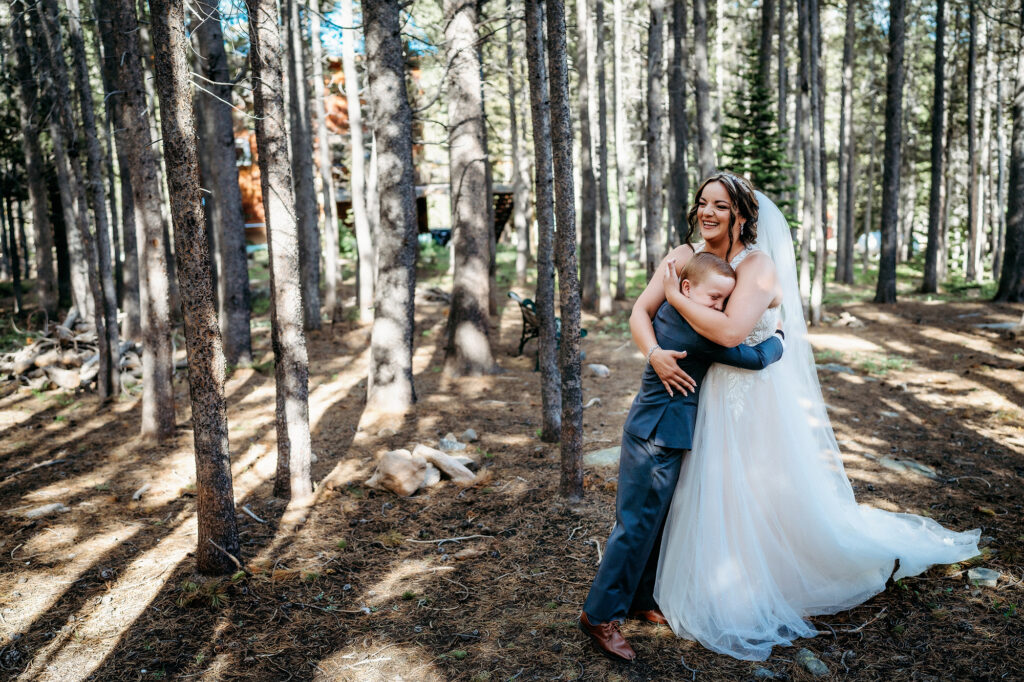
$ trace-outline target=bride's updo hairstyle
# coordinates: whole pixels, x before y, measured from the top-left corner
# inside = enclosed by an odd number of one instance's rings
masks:
[[[708,184],[718,182],[724,186],[732,202],[729,226],[729,248],[727,253],[731,252],[733,245],[733,228],[738,217],[744,220],[738,239],[745,245],[751,245],[757,242],[758,203],[751,183],[744,178],[731,172],[718,170],[702,182],[695,193],[693,202],[687,214],[688,229],[684,243],[691,243],[695,230],[699,231],[698,206],[701,195]]]

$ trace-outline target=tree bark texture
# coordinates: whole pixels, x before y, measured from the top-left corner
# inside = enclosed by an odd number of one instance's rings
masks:
[[[486,132],[481,85],[481,66],[477,45],[478,3],[460,0],[446,0],[444,6],[447,53],[448,137],[454,271],[452,298],[446,332],[445,371],[454,376],[487,374],[494,370],[494,364],[490,344],[489,281],[491,226],[489,219],[490,194],[488,190]]]
[[[856,9],[856,0],[847,0],[842,71],[838,176],[837,244],[835,282],[853,284],[853,272],[847,268],[853,263],[848,258],[848,247],[847,233],[852,226],[852,221],[848,220],[853,211],[853,198],[849,190],[852,154],[853,76],[853,70]]]
[[[931,187],[928,198],[928,244],[925,250],[925,273],[921,288],[922,293],[933,294],[939,291],[938,272],[939,243],[942,238],[942,207],[943,159],[942,140],[944,136],[943,125],[945,118],[944,106],[945,102],[945,37],[946,29],[945,0],[936,0],[935,11],[935,60],[932,99]]]
[[[99,396],[114,397],[120,392],[119,341],[117,318],[117,299],[111,254],[110,225],[107,212],[107,199],[104,178],[104,156],[100,146],[93,104],[92,90],[81,22],[79,0],[64,0],[68,11],[69,40],[71,44],[82,129],[85,135],[87,158],[88,189],[91,196],[95,230],[95,239],[90,238],[86,241],[90,263],[95,258],[95,282],[92,294],[99,304],[95,313],[103,315],[102,325],[97,324],[97,333],[105,333],[106,344],[100,343],[100,371],[97,379]],[[55,0],[46,1],[55,19],[58,13]]]
[[[134,5],[131,0],[119,0],[110,3],[100,1],[96,5],[104,14],[99,21],[110,21],[118,67],[117,82],[119,92],[117,99],[122,124],[117,141],[119,150],[123,147],[127,168],[122,165],[122,176],[130,176],[134,202],[139,274],[143,347],[143,387],[141,432],[144,437],[161,440],[174,433],[175,419],[172,382],[173,364],[170,315],[170,282],[168,274],[159,168],[150,133],[149,112],[138,39],[139,28]]]
[[[626,114],[625,88],[623,74],[625,68],[624,55],[624,47],[625,37],[623,0],[613,0],[613,88],[612,92],[615,144],[618,222],[617,277],[615,299],[622,301],[626,300],[627,266],[629,255],[628,194],[628,179],[632,173],[631,156],[628,146],[629,135]]]
[[[996,110],[997,151],[996,192],[995,203],[997,219],[995,244],[993,259],[993,273],[997,278],[1001,271],[1005,248],[1006,226],[1006,214],[1003,208],[1006,204],[1006,177],[1007,173],[1006,162],[1006,141],[1004,120],[1002,60],[998,60],[995,98]],[[1002,35],[1000,41],[1000,48],[1004,43]]]
[[[201,19],[193,31],[198,40],[201,72],[198,84],[200,156],[205,157],[203,166],[208,175],[204,180],[209,218],[214,227],[219,254],[218,291],[220,329],[226,361],[235,366],[252,364],[250,324],[251,303],[245,242],[245,226],[236,160],[231,102],[233,90],[218,7],[214,0],[197,0],[196,7]]]
[[[235,564],[225,552],[237,558],[239,554],[239,538],[236,525],[224,388],[225,362],[212,281],[204,212],[200,192],[196,128],[193,116],[192,87],[186,51],[190,48],[185,29],[184,0],[150,0],[153,36],[160,48],[155,55],[156,85],[162,108],[161,127],[175,240],[176,263],[182,296],[182,307],[188,363],[196,469],[198,536],[196,559],[198,571],[205,574],[226,574],[235,570]]]
[[[254,102],[261,185],[267,230],[270,265],[272,340],[275,362],[276,400],[276,424],[278,455],[274,489],[275,496],[295,501],[306,498],[312,493],[311,472],[311,443],[308,412],[308,360],[303,323],[302,289],[300,277],[300,231],[294,207],[291,178],[293,167],[288,158],[287,116],[282,97],[284,81],[278,11],[274,0],[247,0]]]
[[[38,301],[50,319],[56,317],[58,302],[57,280],[53,258],[53,234],[49,216],[46,185],[43,175],[44,161],[39,141],[41,129],[37,120],[38,92],[33,63],[26,36],[26,21],[24,4],[19,0],[14,0],[11,5],[11,42],[14,59],[13,74],[18,86],[18,98],[22,153],[25,159],[25,172],[28,197],[32,214]]]
[[[710,73],[707,50],[708,41],[707,20],[707,0],[694,0],[694,46],[697,137],[697,151],[698,171],[701,179],[708,177],[718,167],[712,134],[713,128],[709,78]]]
[[[664,164],[662,130],[664,121],[663,84],[664,38],[664,18],[665,0],[651,0],[648,30],[647,71],[647,122],[646,133],[647,153],[646,214],[644,235],[646,246],[645,263],[648,280],[652,277],[662,258],[662,226],[664,202],[663,196],[664,180],[663,168]]]
[[[967,160],[968,166],[968,233],[965,260],[965,275],[968,281],[978,281],[980,274],[978,270],[979,234],[980,230],[979,157],[977,139],[978,132],[977,117],[977,69],[978,15],[977,0],[970,0],[968,4],[969,12],[969,39],[967,72],[967,128],[968,150]]]
[[[373,307],[376,256],[368,211],[368,194],[366,184],[365,150],[363,136],[359,81],[355,58],[355,44],[358,39],[358,30],[353,27],[353,0],[341,0],[341,19],[344,27],[343,32],[342,58],[345,79],[344,84],[348,108],[351,157],[350,190],[358,256],[357,287],[357,300],[360,322],[366,324],[373,321]]]
[[[319,2],[310,10],[312,78],[314,86],[313,105],[317,130],[317,147],[324,221],[324,233],[325,307],[333,325],[344,319],[341,286],[343,280],[339,258],[339,227],[333,171],[333,166],[324,96],[323,58],[322,39]]]
[[[516,281],[519,286],[525,286],[530,256],[529,191],[529,180],[519,134],[519,111],[517,107],[517,78],[519,74],[519,63],[515,58],[513,22],[509,21],[506,26],[506,47],[508,102],[509,106],[509,134],[511,145],[513,196],[513,222],[516,238]],[[506,0],[506,14],[511,17],[513,13],[512,0]],[[522,122],[525,130],[525,120]]]
[[[810,313],[811,280],[810,261],[811,263],[810,249],[817,220],[817,208],[815,202],[815,170],[817,166],[814,151],[816,136],[812,104],[812,89],[811,48],[812,36],[808,6],[813,0],[797,0],[799,57],[799,97],[796,117],[799,134],[799,146],[801,150],[803,177],[802,198],[802,216],[800,228],[799,288],[806,315]]]
[[[593,160],[592,118],[590,108],[590,65],[594,61],[591,52],[591,22],[589,16],[589,0],[575,0],[577,12],[577,33],[575,63],[577,74],[577,106],[579,114],[580,138],[580,172],[581,194],[579,224],[580,236],[579,251],[580,265],[581,299],[583,308],[595,312],[598,305],[597,272],[597,188]]]
[[[826,187],[827,188],[824,128],[824,90],[822,40],[820,14],[820,6],[818,0],[808,0],[808,14],[811,33],[811,59],[810,63],[812,143],[812,148],[814,163],[814,201],[818,235],[816,243],[814,276],[812,281],[810,303],[810,321],[813,326],[821,323],[828,257],[827,249],[828,219]]]
[[[688,227],[686,216],[689,204],[688,161],[687,157],[688,129],[686,110],[688,95],[686,85],[688,68],[688,45],[686,39],[687,13],[685,0],[672,0],[672,56],[668,87],[670,126],[671,133],[668,214],[671,231],[680,244],[684,242]]]
[[[365,0],[362,8],[368,70],[369,99],[377,148],[377,186],[379,221],[377,248],[377,277],[375,291],[375,316],[371,339],[371,354],[367,409],[382,412],[403,413],[416,401],[411,368],[414,324],[415,263],[417,250],[414,175],[412,155],[412,115],[407,96],[401,32],[401,6],[397,0]]]
[[[316,194],[313,172],[313,151],[308,89],[303,48],[304,38],[298,0],[283,0],[282,9],[284,13],[284,37],[287,42],[287,76],[291,153],[292,180],[294,187],[295,216],[299,233],[299,256],[303,315],[305,328],[309,330],[320,329],[320,243]]]
[[[555,227],[550,105],[545,57],[543,22],[543,7],[540,0],[525,0],[526,40],[534,150],[535,197],[538,234],[537,257],[537,287],[535,296],[540,327],[538,359],[541,380],[542,414],[541,440],[545,442],[558,442],[561,434],[561,382],[558,363],[558,345],[556,333],[554,242]]]
[[[1015,82],[1011,107],[1012,127],[1009,161],[1008,196],[1006,211],[1006,236],[1005,251],[995,300],[1000,301],[1019,302],[1024,301],[1024,50],[1018,50],[1016,55]],[[1024,27],[1024,6],[1021,7],[1019,18]]]
[[[610,236],[611,228],[611,212],[608,189],[609,167],[607,117],[605,32],[604,0],[595,0],[595,21],[596,27],[595,60],[598,114],[597,119],[598,143],[598,161],[599,169],[597,190],[599,221],[598,243],[599,263],[599,294],[598,313],[603,316],[612,313]]]
[[[887,66],[887,87],[885,117],[885,134],[883,168],[881,248],[878,279],[875,298],[876,303],[891,303],[896,301],[896,280],[897,230],[899,219],[899,202],[902,125],[902,102],[905,73],[904,57],[905,39],[905,0],[892,0],[890,4],[889,47]]]
[[[560,306],[562,324],[559,351],[559,363],[561,375],[562,414],[560,494],[571,500],[583,499],[582,440],[582,393],[580,347],[580,321],[581,309],[575,247],[575,209],[572,162],[573,139],[569,100],[569,83],[567,60],[564,0],[546,0],[548,70],[550,74],[551,132],[557,237],[555,251],[558,270]]]
[[[760,11],[760,30],[758,50],[758,82],[767,92],[771,92],[771,80],[772,44],[773,28],[775,17],[775,6],[773,0],[762,0]]]

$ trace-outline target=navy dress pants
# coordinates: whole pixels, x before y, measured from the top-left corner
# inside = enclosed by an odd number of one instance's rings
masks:
[[[583,608],[589,622],[596,624],[625,619],[630,611],[657,609],[653,594],[663,527],[678,478],[683,457],[688,453],[688,449],[666,448],[624,432],[621,448],[616,506],[616,520],[600,565]]]

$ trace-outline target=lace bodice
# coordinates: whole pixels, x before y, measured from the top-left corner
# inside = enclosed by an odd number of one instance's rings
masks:
[[[767,309],[758,320],[748,336],[742,341],[744,345],[753,346],[767,339],[774,333],[778,319],[779,307]],[[754,245],[748,245],[731,260],[730,264],[735,270],[747,256],[755,251],[760,250]],[[701,243],[695,247],[695,252],[703,251],[705,244]]]

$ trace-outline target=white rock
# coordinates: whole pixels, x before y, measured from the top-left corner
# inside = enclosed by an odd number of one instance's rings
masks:
[[[471,456],[464,454],[459,454],[455,455],[450,455],[451,458],[464,466],[471,471],[476,471],[479,467],[479,463]]]
[[[466,446],[464,443],[460,443],[453,433],[449,432],[439,441],[439,450],[447,452],[466,450]]]
[[[478,441],[479,439],[477,432],[473,428],[468,428],[462,433],[461,437],[464,442],[470,443]]]
[[[29,510],[24,513],[24,517],[28,519],[36,519],[53,513],[66,512],[70,510],[62,503],[58,502],[45,505]]]
[[[824,363],[822,364],[817,364],[816,367],[819,370],[823,370],[854,375],[855,371],[851,368],[837,363]]]
[[[809,672],[815,677],[821,677],[829,674],[829,669],[814,653],[807,649],[801,649],[796,656],[796,660],[799,665]]]
[[[417,491],[425,478],[427,463],[422,457],[415,456],[407,450],[402,449],[386,452],[378,461],[375,473],[364,483],[369,487],[387,489],[401,496],[409,496]]]
[[[434,465],[458,485],[470,485],[475,482],[475,475],[466,467],[453,457],[439,450],[417,443],[412,453],[414,457],[418,457]]]
[[[423,488],[431,487],[441,482],[441,474],[440,470],[428,462],[422,483]]]
[[[613,447],[591,452],[584,455],[583,462],[585,466],[593,467],[604,466],[612,467],[618,465],[620,457],[620,446]]]
[[[1001,575],[1001,573],[992,569],[984,568],[973,568],[968,571],[968,579],[974,584],[981,587],[995,587]]]
[[[588,364],[587,367],[588,371],[594,376],[601,378],[607,378],[610,374],[610,369],[606,366],[602,364]]]

